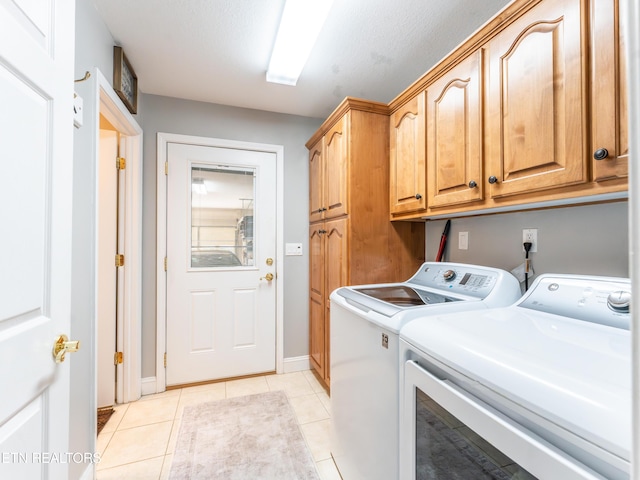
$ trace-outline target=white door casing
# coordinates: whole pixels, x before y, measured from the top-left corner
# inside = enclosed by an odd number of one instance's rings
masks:
[[[166,388],[166,382],[164,362],[166,345],[166,308],[167,278],[164,269],[164,261],[167,250],[166,240],[167,234],[167,178],[165,174],[165,165],[167,161],[168,143],[209,146],[223,148],[240,149],[250,151],[270,152],[276,155],[276,183],[272,187],[276,192],[276,245],[275,270],[278,274],[273,281],[276,292],[276,373],[283,373],[283,293],[282,284],[283,280],[282,269],[284,251],[283,234],[284,227],[283,222],[284,197],[283,193],[284,161],[284,149],[281,145],[263,144],[197,136],[163,133],[158,133],[157,140],[157,237],[156,268],[157,274],[156,297],[156,311],[157,315],[156,334],[156,392],[163,392]]]
[[[117,270],[114,259],[118,249],[117,227],[118,217],[118,177],[119,171],[116,167],[116,160],[118,149],[118,133],[113,130],[100,129],[98,168],[98,184],[97,205],[98,211],[97,260],[98,264],[97,283],[97,336],[98,343],[97,358],[97,408],[112,406],[115,400],[115,390],[116,374],[113,355],[116,350],[116,322]]]
[[[269,275],[276,275],[276,155],[272,152],[169,143],[168,147],[167,214],[167,385],[177,385],[275,371],[276,306],[276,287]],[[213,191],[204,195],[192,191],[192,176],[200,183],[204,178]],[[238,264],[221,266],[218,262],[232,262]]]
[[[56,365],[52,354],[53,344],[58,334],[68,334],[70,326],[73,119],[74,2],[70,0],[52,1],[30,1],[0,2],[0,124],[3,172],[0,178],[0,251],[4,252],[0,280],[0,384],[9,390],[0,404],[0,478],[66,479],[72,452],[68,452],[69,436],[69,364],[74,359],[67,353],[65,362]]]
[[[90,118],[86,118],[83,128],[87,128],[95,132],[90,146],[97,164],[100,154],[100,116],[104,117],[120,134],[119,155],[126,159],[126,168],[119,172],[121,187],[118,191],[120,207],[118,239],[120,249],[125,255],[125,266],[117,269],[118,283],[118,300],[116,349],[124,353],[124,363],[117,365],[116,403],[125,403],[138,400],[141,395],[142,362],[141,355],[141,332],[142,278],[141,269],[142,247],[142,155],[143,131],[128,111],[100,70],[95,67],[88,81],[75,84],[82,93],[85,106],[92,105],[90,111],[95,114]],[[99,225],[95,224],[95,251],[99,251]],[[96,192],[100,187],[100,176],[96,165]],[[96,334],[94,347],[96,354],[99,348],[100,336]],[[96,282],[95,298],[100,297],[98,282]],[[100,315],[97,301],[95,316],[96,322]],[[97,219],[100,214],[98,200],[95,213]],[[96,272],[100,268],[96,257]],[[96,332],[100,326],[96,325]]]

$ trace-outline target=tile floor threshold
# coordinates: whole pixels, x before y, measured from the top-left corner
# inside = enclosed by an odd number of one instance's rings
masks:
[[[115,411],[99,435],[97,441],[97,451],[102,458],[96,467],[97,480],[133,479],[140,480],[168,480],[184,406],[234,397],[283,389],[287,395],[322,480],[341,480],[340,476],[331,457],[329,447],[330,398],[310,370],[278,375],[274,374],[171,390],[158,394],[144,396],[136,402],[114,406]]]

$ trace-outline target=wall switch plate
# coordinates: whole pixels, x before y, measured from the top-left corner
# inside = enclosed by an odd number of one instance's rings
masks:
[[[458,249],[461,250],[468,250],[468,248],[469,232],[459,232],[459,242]]]
[[[286,243],[285,246],[285,255],[288,256],[301,256],[302,254],[302,244],[300,243]]]
[[[523,243],[527,242],[531,242],[532,246],[529,253],[534,253],[538,251],[538,234],[537,236],[538,230],[536,229],[523,229],[523,233],[522,240]],[[525,251],[523,245],[522,249]]]
[[[78,94],[74,92],[73,109],[73,114],[74,126],[79,129],[83,124],[83,99]]]

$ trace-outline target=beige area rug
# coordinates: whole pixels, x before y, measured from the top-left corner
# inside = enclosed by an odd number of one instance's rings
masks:
[[[306,445],[292,409],[283,391],[265,393],[227,399],[185,407],[169,478],[175,480],[189,479],[272,480],[319,480],[314,460]]]

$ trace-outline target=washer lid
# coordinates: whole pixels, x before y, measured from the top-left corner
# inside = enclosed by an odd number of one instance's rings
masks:
[[[411,321],[401,331],[401,338],[423,352],[541,417],[628,461],[630,456],[631,434],[631,359],[630,334],[627,330],[513,306],[502,308],[430,317],[429,322]]]

